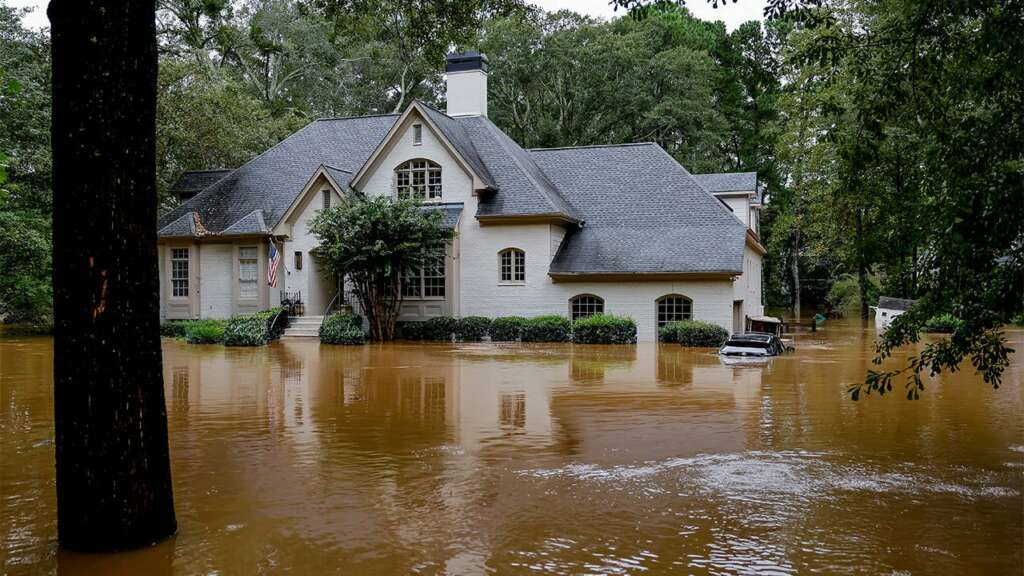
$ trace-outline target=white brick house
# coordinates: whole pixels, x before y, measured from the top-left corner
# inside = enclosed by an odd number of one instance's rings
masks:
[[[634,317],[641,340],[655,340],[658,323],[684,318],[705,320],[739,332],[746,316],[762,315],[761,267],[764,250],[758,238],[758,213],[763,197],[754,173],[692,176],[657,145],[649,143],[524,150],[487,119],[487,59],[477,52],[448,56],[448,114],[414,101],[402,114],[317,120],[236,170],[186,173],[180,188],[194,194],[160,220],[161,315],[165,318],[222,317],[277,305],[284,293],[301,294],[307,315],[320,315],[337,294],[339,283],[319,272],[308,222],[318,210],[349,195],[390,196],[411,192],[445,215],[445,222],[458,232],[443,262],[406,282],[402,320],[423,320],[437,315],[528,316],[554,313],[574,317],[600,311]],[[266,283],[267,250],[273,240],[284,256],[276,289]]]

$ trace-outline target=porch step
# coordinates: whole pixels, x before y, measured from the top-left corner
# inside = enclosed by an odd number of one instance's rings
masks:
[[[320,325],[322,324],[323,316],[297,316],[289,318],[289,327],[283,332],[283,337],[318,337]]]

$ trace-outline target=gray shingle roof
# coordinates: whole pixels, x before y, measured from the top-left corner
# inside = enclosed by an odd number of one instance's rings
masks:
[[[354,172],[348,170],[344,170],[328,165],[324,165],[324,169],[328,174],[342,189],[341,191],[344,192],[349,188],[349,184]]]
[[[548,176],[536,163],[535,158],[516,143],[489,120],[479,115],[455,119],[465,127],[482,160],[486,163],[495,179],[498,191],[490,196],[481,198],[477,212],[477,217],[500,216],[557,215],[580,221],[580,215],[562,195]]]
[[[426,212],[439,210],[443,212],[442,221],[442,226],[447,229],[454,229],[458,223],[464,207],[464,203],[444,203],[440,204],[425,205],[421,208]]]
[[[353,172],[359,169],[393,125],[397,115],[381,115],[362,117],[318,120],[309,124],[160,218],[158,227],[162,229],[188,212],[197,212],[202,226],[211,233],[220,233],[251,214],[255,210],[261,210],[266,223],[275,226],[320,164],[328,164],[336,170]]]
[[[643,144],[531,150],[530,154],[567,199],[583,217],[586,225],[566,238],[551,264],[550,271],[557,274],[613,273],[740,273],[742,267],[746,228],[720,202],[699,186],[687,171],[656,144]]]
[[[738,172],[734,173],[693,174],[695,180],[708,191],[713,193],[726,192],[757,192],[758,187],[757,172]]]
[[[880,296],[877,307],[893,310],[899,310],[903,311],[907,310],[916,303],[916,300],[896,298],[894,297]]]
[[[196,235],[195,216],[195,212],[186,212],[175,220],[169,222],[157,231],[159,236],[174,237],[191,237]]]
[[[183,172],[176,182],[170,187],[169,191],[183,199],[189,198],[200,192],[218,181],[232,172],[234,169],[215,169],[211,170],[196,170]]]
[[[266,224],[261,210],[255,210],[221,232],[222,235],[240,235],[265,234],[270,231]]]

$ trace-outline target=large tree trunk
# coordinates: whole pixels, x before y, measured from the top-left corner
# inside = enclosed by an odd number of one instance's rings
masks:
[[[52,27],[52,134],[54,209],[53,219],[54,363],[58,537],[62,547],[94,551],[125,549],[149,544],[173,534],[177,528],[173,506],[159,329],[156,234],[155,119],[157,64],[154,0],[54,0],[48,9]]]
[[[799,259],[801,235],[799,229],[795,232],[794,237],[790,271],[793,294],[793,304],[794,314],[798,322],[801,316],[801,285],[799,265]]]

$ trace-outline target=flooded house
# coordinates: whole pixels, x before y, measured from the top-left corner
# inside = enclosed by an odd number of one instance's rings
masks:
[[[875,319],[876,321],[875,325],[878,330],[885,330],[895,318],[901,315],[905,312],[916,302],[915,300],[898,298],[885,296],[880,296],[877,307],[874,307],[876,315]]]
[[[160,310],[163,319],[221,318],[276,306],[285,298],[302,301],[304,313],[316,318],[345,296],[343,279],[326,277],[317,259],[317,241],[307,226],[318,211],[353,195],[419,198],[429,210],[442,211],[444,224],[458,232],[444,255],[403,280],[402,320],[415,321],[445,315],[454,317],[559,314],[574,319],[597,313],[625,314],[637,322],[639,340],[655,340],[658,326],[674,320],[699,319],[743,332],[746,318],[762,315],[762,248],[757,217],[765,197],[755,173],[693,175],[655,143],[630,143],[543,149],[524,149],[487,118],[487,57],[476,52],[449,55],[446,66],[447,111],[416,100],[401,113],[315,120],[236,170],[184,174],[185,201],[159,219]],[[268,256],[272,243],[282,259],[274,283],[268,281]]]

